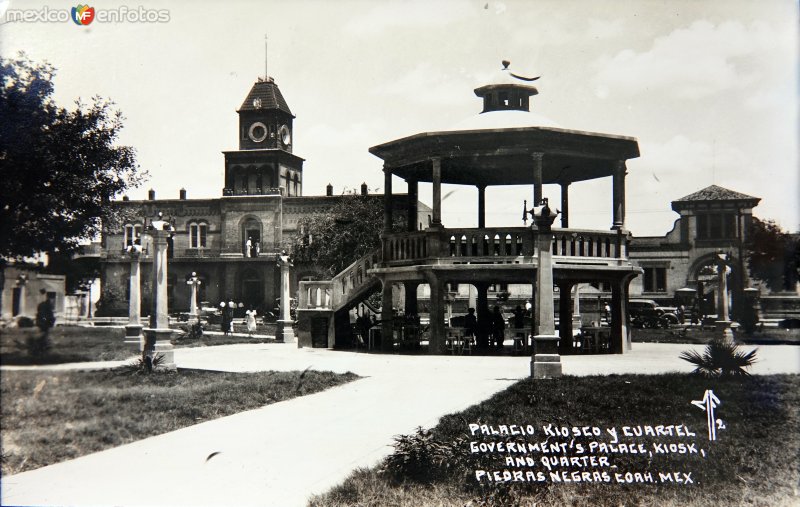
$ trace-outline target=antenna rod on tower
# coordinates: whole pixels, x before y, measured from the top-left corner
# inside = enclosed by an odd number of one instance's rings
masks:
[[[268,80],[269,76],[268,71],[268,37],[265,33],[265,80]]]

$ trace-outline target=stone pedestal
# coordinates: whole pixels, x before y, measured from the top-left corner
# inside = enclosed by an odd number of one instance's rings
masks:
[[[290,274],[289,269],[291,266],[291,261],[285,251],[279,257],[279,264],[281,268],[281,286],[280,309],[280,318],[277,322],[276,335],[276,342],[291,343],[295,342],[295,335],[293,329],[294,322],[292,321],[290,311]]]
[[[562,376],[562,365],[560,361],[560,356],[558,352],[558,346],[560,337],[556,335],[534,335],[534,354],[531,363],[531,377],[538,379],[555,378]]]
[[[541,207],[532,209],[533,217],[536,229],[536,240],[538,264],[536,279],[536,322],[534,340],[534,352],[531,361],[531,376],[539,379],[560,377],[562,372],[558,347],[560,337],[555,332],[554,320],[552,246],[552,236],[551,227],[557,214],[552,212],[547,204],[547,199],[543,199]],[[569,297],[569,287],[564,296]],[[569,305],[564,309],[569,314]]]
[[[143,350],[144,345],[143,326],[140,324],[129,324],[125,326],[125,332],[124,343],[127,349],[140,354]]]
[[[141,322],[140,271],[140,264],[141,246],[137,245],[133,245],[128,250],[131,260],[129,286],[129,321],[125,328],[125,335],[124,342],[127,348],[134,352],[141,353],[144,349],[144,338],[142,334],[143,327]]]
[[[170,342],[172,331],[169,327],[168,304],[168,279],[167,240],[171,232],[167,223],[159,220],[154,220],[153,225],[149,232],[153,239],[153,294],[149,328],[144,329],[145,342],[142,354],[145,361],[154,359],[160,355],[164,357],[159,366],[160,369],[175,369],[173,346]]]
[[[174,348],[170,341],[172,334],[172,330],[168,328],[164,329],[159,329],[149,328],[144,330],[143,359],[154,361],[159,357],[163,358],[157,369],[175,370],[177,368],[174,358]]]

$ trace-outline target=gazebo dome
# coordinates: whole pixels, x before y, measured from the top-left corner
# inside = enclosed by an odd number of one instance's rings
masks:
[[[540,77],[529,78],[515,74],[509,70],[510,61],[502,61],[503,69],[496,71],[490,79],[489,84],[478,87],[474,91],[477,96],[483,99],[483,110],[478,114],[455,125],[451,130],[462,131],[466,130],[503,129],[537,127],[560,128],[558,124],[543,115],[530,112],[530,97],[539,93],[531,83]]]

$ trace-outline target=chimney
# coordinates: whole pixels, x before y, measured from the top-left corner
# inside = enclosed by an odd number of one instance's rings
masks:
[[[128,201],[130,200],[128,195],[123,195],[122,200],[124,201]]]
[[[179,191],[179,196],[180,200],[186,200],[187,198],[187,192],[185,188],[181,188]]]
[[[148,199],[151,200],[156,200],[156,195],[155,190],[151,188],[148,192]]]
[[[332,184],[329,183],[326,188],[326,196],[333,196],[333,188]]]
[[[366,183],[364,181],[361,185],[361,195],[364,196],[368,195],[368,187]]]

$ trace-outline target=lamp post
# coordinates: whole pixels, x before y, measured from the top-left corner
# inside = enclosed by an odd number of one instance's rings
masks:
[[[153,251],[153,277],[152,290],[154,291],[150,316],[150,327],[144,330],[145,341],[142,356],[146,364],[152,365],[155,356],[161,356],[160,368],[175,369],[174,354],[173,347],[169,340],[172,332],[169,326],[168,303],[168,240],[174,230],[170,222],[164,219],[162,213],[158,213],[157,218],[150,222],[147,232],[152,237]]]
[[[290,281],[289,270],[292,265],[289,255],[283,250],[278,257],[278,265],[281,270],[281,286],[280,309],[280,318],[277,322],[276,335],[276,341],[280,342],[289,343],[293,342],[295,338],[293,330],[293,323],[290,312]]]
[[[186,283],[190,286],[191,290],[189,319],[190,323],[197,323],[199,319],[197,304],[197,294],[200,286],[202,282],[195,272],[193,272],[189,278]]]
[[[534,336],[534,349],[531,361],[531,376],[539,379],[560,377],[562,373],[562,367],[558,350],[559,336],[555,334],[553,292],[552,238],[551,227],[559,212],[554,212],[548,207],[548,198],[543,198],[540,206],[533,208],[531,213],[536,231],[536,244],[538,259],[536,282],[536,296],[538,300],[536,306],[536,324]]]
[[[729,317],[727,278],[729,256],[721,251],[716,256],[718,279],[718,318],[715,324],[716,337],[724,341],[732,342],[734,338]]]
[[[142,254],[142,245],[136,243],[127,247],[125,251],[130,258],[129,302],[129,321],[125,328],[125,337],[124,342],[128,348],[132,349],[140,353],[143,349],[144,341],[142,333],[141,316],[140,275],[140,258]]]

